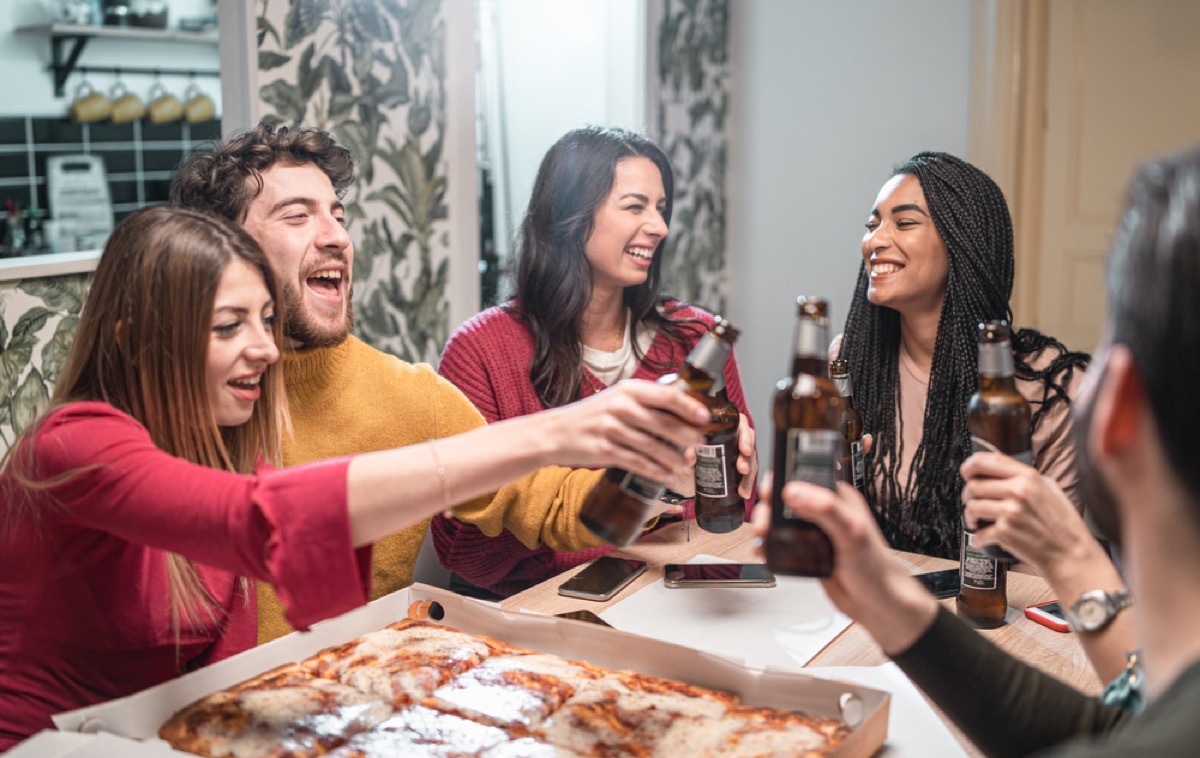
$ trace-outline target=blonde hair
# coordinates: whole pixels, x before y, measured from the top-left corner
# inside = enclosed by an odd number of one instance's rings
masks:
[[[260,272],[271,297],[279,303],[276,284],[263,252],[246,232],[216,217],[190,209],[156,206],[135,211],[115,228],[99,261],[69,353],[45,413],[15,441],[4,461],[6,524],[11,527],[20,516],[39,524],[43,508],[55,505],[47,490],[86,472],[90,465],[49,478],[40,475],[30,439],[48,414],[70,403],[100,401],[126,413],[146,427],[154,444],[169,454],[203,466],[243,473],[253,472],[260,460],[279,465],[281,430],[287,426],[286,397],[278,365],[269,366],[261,381],[262,393],[248,422],[236,427],[218,427],[206,388],[206,360],[215,295],[223,272],[236,257]],[[168,553],[168,577],[171,619],[177,642],[184,619],[194,629],[214,625],[219,621],[216,604],[205,589],[192,559]],[[278,320],[272,328],[277,345],[282,341],[282,325]]]

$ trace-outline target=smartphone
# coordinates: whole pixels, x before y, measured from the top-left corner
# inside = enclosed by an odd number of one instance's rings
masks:
[[[695,563],[691,564],[667,564],[664,568],[664,585],[669,588],[710,587],[774,587],[776,583],[775,576],[766,568],[765,564],[717,563]]]
[[[1065,633],[1071,631],[1065,616],[1061,604],[1056,600],[1031,605],[1025,609],[1026,617],[1053,630]]]
[[[937,598],[955,597],[959,592],[960,584],[960,570],[956,568],[919,574],[915,576]]]
[[[611,627],[610,624],[590,610],[578,610],[555,614],[555,617],[585,622],[603,626]]]
[[[644,561],[608,556],[601,556],[572,577],[558,586],[558,594],[565,596],[596,601],[607,601],[647,569],[647,565]]]

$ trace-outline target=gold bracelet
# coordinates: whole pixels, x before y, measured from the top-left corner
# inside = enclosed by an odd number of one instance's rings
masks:
[[[443,505],[447,507],[451,506],[453,502],[450,490],[448,485],[446,471],[439,458],[433,440],[427,440],[426,443],[434,463],[436,472],[439,480],[443,499]]]

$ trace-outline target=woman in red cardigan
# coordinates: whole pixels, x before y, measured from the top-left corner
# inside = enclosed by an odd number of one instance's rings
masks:
[[[669,388],[630,382],[608,397],[414,446],[277,470],[263,464],[278,461],[284,394],[277,363],[282,329],[275,313],[278,291],[263,253],[244,231],[196,211],[159,206],[132,213],[113,233],[98,266],[69,354],[46,412],[13,443],[0,482],[0,752],[51,723],[51,715],[138,691],[255,645],[257,595],[247,578],[272,582],[293,626],[301,629],[366,602],[372,541],[486,493],[543,465],[621,465],[648,476],[670,476],[692,457],[653,440],[660,436],[681,447],[697,443],[708,414],[704,404]],[[572,529],[576,515],[547,513]]]
[[[567,132],[546,154],[538,172],[522,227],[514,300],[476,315],[452,334],[440,361],[439,373],[459,387],[490,423],[552,408],[598,393],[628,377],[652,379],[679,369],[690,350],[715,321],[710,313],[660,295],[661,261],[672,211],[673,175],[665,154],[652,142],[630,131],[592,127]],[[608,551],[601,547],[573,553],[526,546],[507,531],[494,538],[452,518],[436,517],[431,529],[441,563],[475,588],[455,587],[471,594],[477,588],[505,597]],[[741,412],[738,470],[744,475],[739,490],[750,508],[757,465],[753,432],[734,357],[730,356],[725,375],[728,396]],[[671,489],[689,496],[692,490],[691,471],[673,481]]]

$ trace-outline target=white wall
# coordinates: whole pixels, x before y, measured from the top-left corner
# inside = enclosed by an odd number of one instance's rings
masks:
[[[732,132],[729,153],[729,270],[731,278],[729,316],[743,330],[737,351],[748,403],[760,431],[759,455],[765,466],[771,454],[769,402],[775,382],[789,369],[796,296],[803,293],[830,298],[832,333],[841,332],[860,263],[860,240],[874,197],[894,166],[921,149],[941,150],[967,157],[971,4],[960,0],[827,0],[799,2],[792,0],[730,1],[732,80]]]
[[[18,27],[48,23],[51,17],[49,0],[4,0],[0,5],[0,109],[0,116],[34,115],[41,116],[66,115],[81,76],[76,74],[67,79],[65,97],[55,98],[53,88],[53,75],[47,68],[51,59],[51,44],[47,34],[15,33]],[[154,67],[213,70],[220,68],[216,44],[134,42],[117,39],[92,39],[83,50],[78,65]],[[212,15],[212,0],[168,0],[168,22],[174,29],[180,18]],[[129,90],[145,98],[153,82],[153,76],[122,75],[122,80]],[[219,105],[221,101],[219,79],[199,76],[195,83]],[[188,85],[188,77],[163,76],[162,84],[179,97]],[[94,88],[106,92],[116,80],[112,74],[95,74],[88,77]],[[64,55],[70,48],[68,43],[64,48]]]

